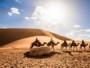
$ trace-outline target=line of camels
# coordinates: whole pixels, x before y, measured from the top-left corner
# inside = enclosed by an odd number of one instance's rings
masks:
[[[70,43],[68,44],[66,40],[66,38],[61,45],[61,50],[63,50],[63,48],[66,48],[66,51],[68,46],[71,51],[73,47],[73,51],[75,47],[77,51],[77,46],[79,46],[80,44],[80,47],[81,51],[83,47],[85,51],[86,50],[86,46],[89,45],[85,43],[83,39],[81,45],[80,43],[76,43],[73,39],[72,43]],[[59,42],[55,43],[52,37],[51,39],[48,43],[44,42],[43,45],[38,39],[37,37],[35,41],[31,43],[30,49],[31,49],[35,46],[40,47],[40,46],[44,46],[46,43],[48,47],[52,47],[50,48],[54,50],[53,51],[55,50],[54,47],[55,46],[61,43]],[[89,46],[89,51],[90,49],[90,44]]]

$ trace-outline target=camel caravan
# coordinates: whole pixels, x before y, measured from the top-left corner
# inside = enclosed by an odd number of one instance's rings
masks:
[[[79,50],[77,48],[79,45],[80,47],[81,52],[83,47],[85,52],[87,46],[89,45],[87,44],[86,44],[84,40],[83,39],[81,43],[76,43],[73,39],[71,43],[67,43],[67,42],[66,38],[63,42],[63,43],[60,44],[60,42],[55,43],[55,42],[52,37],[49,42],[43,42],[43,45],[40,41],[40,39],[39,41],[37,37],[35,41],[31,43],[30,49],[32,49],[34,46],[39,47],[46,45],[52,50],[54,51],[54,49],[55,51],[54,46],[59,45],[61,46],[61,50],[63,50],[65,47],[66,49],[65,50],[69,50],[67,49],[68,47],[70,51],[71,49],[71,51],[77,49],[75,50]],[[90,49],[90,44],[89,46],[89,51]]]

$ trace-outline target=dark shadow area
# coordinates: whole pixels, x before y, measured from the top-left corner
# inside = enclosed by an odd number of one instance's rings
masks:
[[[90,52],[90,51],[79,51],[82,52]]]
[[[82,53],[82,51],[70,51],[73,52],[77,52]]]
[[[37,36],[48,36],[41,31],[42,30],[36,29],[27,29],[21,28],[23,29],[17,28],[10,28],[12,29],[8,28],[10,29],[0,29],[0,46],[2,46],[6,44],[8,44],[17,40],[30,37]]]
[[[48,54],[46,54],[39,56],[31,56],[30,57],[29,52],[25,52],[27,53],[24,53],[24,57],[31,58],[41,59],[45,58],[49,58],[55,55],[56,54],[62,54],[57,52],[52,52]]]
[[[90,52],[90,51],[83,51],[86,52]]]
[[[67,53],[72,56],[74,55],[71,53],[73,51],[64,51],[62,52]]]
[[[73,52],[80,52],[78,53],[86,52],[90,52],[90,51],[70,51]]]

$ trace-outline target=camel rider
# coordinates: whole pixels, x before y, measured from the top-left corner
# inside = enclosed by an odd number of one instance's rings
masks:
[[[72,44],[72,45],[75,44],[76,45],[75,41],[73,39]]]
[[[38,39],[37,37],[35,41],[36,45],[40,45],[41,43]]]
[[[64,41],[64,45],[65,43],[67,46],[66,38]]]
[[[53,38],[51,38],[50,43],[55,44],[53,40]]]
[[[83,41],[82,39],[82,44],[86,45],[85,44],[84,39]]]
[[[73,39],[72,43],[75,44],[75,41]]]

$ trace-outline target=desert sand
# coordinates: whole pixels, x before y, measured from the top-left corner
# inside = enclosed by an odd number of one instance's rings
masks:
[[[82,50],[80,50],[80,46],[78,46],[78,50],[74,49],[75,50],[69,50],[69,46],[67,50],[64,48],[62,51],[61,48],[61,44],[65,38],[66,40],[67,38],[67,42],[70,43],[72,42],[70,41],[73,41],[68,38],[57,35],[55,35],[51,33],[46,31],[39,30],[33,29],[35,30],[23,29],[25,30],[18,29],[20,30],[16,29],[1,29],[0,32],[0,68],[90,68],[90,50],[89,48],[90,42],[85,42],[89,44],[86,48],[86,51]],[[52,37],[55,43],[57,42],[61,42],[59,44],[55,46],[55,51],[53,51],[49,54],[40,56],[33,57],[29,55],[30,49],[29,49],[31,45],[31,43],[37,38],[39,39],[41,43],[45,42],[49,42]],[[80,39],[79,41],[75,40],[78,44],[78,42],[81,43]],[[46,45],[42,47],[47,47],[47,45]],[[40,48],[38,47],[33,47],[36,48]]]
[[[88,52],[73,52],[65,51],[61,52],[60,50],[55,50],[57,51],[50,53],[52,54],[42,56],[40,57],[31,57],[26,55],[28,55],[28,51],[30,50],[18,50],[14,49],[16,50],[12,49],[14,50],[0,50],[0,68],[90,68],[90,53]]]

